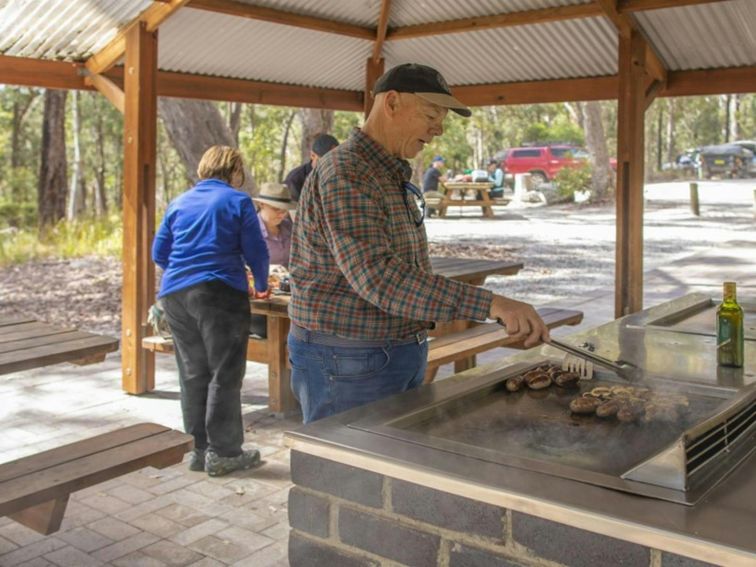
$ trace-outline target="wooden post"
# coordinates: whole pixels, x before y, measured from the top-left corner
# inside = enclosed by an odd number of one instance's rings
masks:
[[[364,114],[366,119],[373,105],[373,98],[371,94],[372,89],[376,81],[384,72],[384,58],[380,58],[376,60],[371,57],[367,59],[366,68],[366,78],[364,96]]]
[[[696,216],[700,216],[699,198],[698,191],[698,184],[694,182],[689,184],[690,192],[690,200],[691,212]]]
[[[617,221],[616,246],[615,317],[619,317],[642,309],[643,289],[643,194],[644,172],[644,114],[647,103],[645,88],[646,43],[639,33],[633,29],[627,37],[619,35],[619,88],[618,111],[618,154],[616,210]]]
[[[141,22],[127,30],[124,75],[125,108],[124,119],[123,251],[122,334],[121,348],[122,358],[122,388],[129,393],[136,394],[154,389],[154,353],[141,348],[142,338],[148,334],[146,321],[148,309],[155,299],[154,279],[155,275],[150,252],[155,229],[155,179],[157,116],[157,32],[149,33]]]

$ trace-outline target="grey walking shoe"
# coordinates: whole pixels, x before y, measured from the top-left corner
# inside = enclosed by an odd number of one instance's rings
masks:
[[[222,476],[237,470],[246,470],[258,465],[261,460],[260,454],[258,450],[251,450],[243,451],[240,455],[233,457],[220,457],[214,451],[207,450],[205,460],[205,469],[209,476],[213,477],[218,476]]]
[[[206,459],[205,450],[194,449],[191,454],[188,467],[190,471],[205,471],[205,461]]]

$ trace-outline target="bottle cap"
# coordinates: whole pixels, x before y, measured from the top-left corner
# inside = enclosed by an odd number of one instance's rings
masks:
[[[723,285],[723,291],[725,295],[730,295],[735,293],[736,291],[736,282],[724,282]]]

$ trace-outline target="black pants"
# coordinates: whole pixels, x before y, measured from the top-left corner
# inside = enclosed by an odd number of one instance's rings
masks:
[[[240,391],[246,368],[246,357],[250,319],[250,307],[247,293],[236,290],[218,281],[207,282],[164,296],[162,300],[166,317],[173,337],[181,387],[181,402],[185,432],[194,436],[195,448],[202,450],[210,449],[223,458],[240,455],[243,438]]]

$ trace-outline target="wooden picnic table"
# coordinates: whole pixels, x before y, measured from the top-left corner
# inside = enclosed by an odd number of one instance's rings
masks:
[[[117,339],[97,334],[79,331],[74,328],[57,327],[37,320],[31,317],[0,317],[0,375],[64,362],[69,362],[83,365],[102,361],[109,352],[117,351],[119,342]]]
[[[446,214],[449,206],[480,206],[484,218],[493,218],[494,215],[492,207],[494,203],[490,196],[491,186],[490,182],[459,182],[447,181],[449,182],[439,182],[444,189],[442,198],[438,206],[438,215],[443,218]],[[473,193],[473,198],[466,198],[469,191]],[[455,197],[454,192],[458,192],[459,196]]]
[[[290,323],[288,315],[289,295],[275,295],[268,299],[252,301],[252,312],[267,315],[267,340],[269,391],[269,408],[276,413],[286,414],[296,409],[298,405],[291,391],[290,384],[290,369],[288,365],[287,340]],[[473,285],[482,285],[489,275],[515,275],[523,268],[523,263],[511,261],[441,257],[431,257],[431,263],[434,273]],[[471,324],[466,321],[456,321],[448,323],[439,324],[432,334],[438,336],[457,330],[466,328]]]

